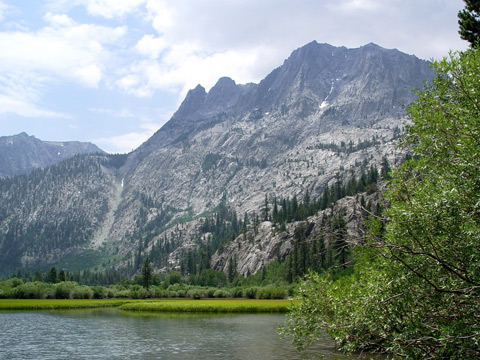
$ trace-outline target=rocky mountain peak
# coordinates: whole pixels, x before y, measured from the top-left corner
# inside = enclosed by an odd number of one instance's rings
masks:
[[[230,108],[236,104],[241,93],[241,87],[236,85],[235,81],[230,78],[226,77],[221,77],[217,82],[211,89],[208,93],[204,104],[202,108],[204,114],[215,114],[220,109],[224,111]]]
[[[202,106],[205,100],[207,94],[205,88],[199,84],[193,90],[189,90],[184,100],[174,115],[173,114],[172,120],[193,120],[197,119],[200,115],[199,110]]]

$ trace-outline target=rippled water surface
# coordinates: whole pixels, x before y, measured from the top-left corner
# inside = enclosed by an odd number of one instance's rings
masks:
[[[285,319],[283,315],[193,315],[137,314],[127,313],[114,309],[80,310],[41,312],[16,312],[0,313],[0,359],[188,359],[259,359],[263,360],[311,358],[312,353],[326,355],[326,359],[338,359],[343,357],[333,352],[334,344],[328,338],[312,352],[299,354],[288,341],[279,337],[275,330]]]

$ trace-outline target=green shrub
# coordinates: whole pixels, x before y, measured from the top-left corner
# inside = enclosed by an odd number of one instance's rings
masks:
[[[249,287],[244,290],[244,297],[250,299],[255,299],[256,297],[258,288],[256,287]]]
[[[186,293],[188,293],[184,290],[178,290],[177,293],[177,297],[180,298],[184,298],[186,297]]]
[[[58,299],[67,299],[71,298],[71,294],[73,289],[77,286],[77,282],[62,282],[55,284],[55,298]]]
[[[258,288],[256,296],[259,299],[285,299],[287,296],[287,291],[285,287],[266,286],[268,287],[264,287]]]
[[[194,299],[200,299],[205,297],[205,292],[200,289],[189,289],[187,293],[187,297]]]
[[[210,298],[214,298],[215,291],[218,289],[214,288],[207,288],[205,291],[206,297]]]
[[[107,290],[105,287],[101,286],[94,286],[91,288],[93,291],[93,298],[96,299],[103,299],[107,297]]]
[[[133,285],[130,289],[130,297],[133,299],[143,299],[147,298],[148,294],[146,290],[142,287],[139,285]]]
[[[72,289],[72,291],[71,295],[73,299],[92,299],[94,294],[93,290],[88,286],[84,285],[78,285]]]
[[[226,291],[228,290],[220,289],[219,289],[214,292],[214,297],[217,298],[226,298],[231,296],[230,292]]]
[[[239,298],[243,297],[243,288],[239,287],[236,287],[230,290],[231,296],[235,298]]]
[[[112,288],[111,290],[113,293],[115,298],[126,298],[130,297],[130,290],[126,289],[122,287],[123,288]]]
[[[33,299],[54,298],[55,292],[55,286],[53,285],[37,281],[35,282],[28,282],[18,286],[13,289],[10,295],[10,297],[22,299]]]

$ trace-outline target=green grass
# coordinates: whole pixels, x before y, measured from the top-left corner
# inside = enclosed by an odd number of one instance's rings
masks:
[[[160,299],[152,301],[141,301],[126,303],[119,307],[122,310],[149,312],[147,311],[159,312],[201,313],[205,312],[214,313],[287,313],[290,309],[292,301],[288,300],[260,300],[238,299],[202,299],[198,300],[190,299]]]
[[[50,310],[113,307],[118,307],[122,310],[147,312],[194,313],[287,313],[290,309],[292,302],[291,300],[262,300],[240,299],[202,299],[198,300],[190,299],[159,299],[143,300],[121,299],[0,299],[0,311],[5,310]]]
[[[65,309],[87,308],[108,307],[117,307],[131,301],[130,299],[0,299],[0,310],[42,310]]]

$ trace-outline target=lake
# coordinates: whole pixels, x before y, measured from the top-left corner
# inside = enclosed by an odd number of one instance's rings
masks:
[[[259,359],[263,360],[278,359],[301,359],[308,358],[315,354],[324,354],[326,359],[346,359],[347,357],[334,352],[334,342],[327,337],[310,352],[297,353],[288,340],[280,338],[275,330],[285,319],[285,315],[200,315],[144,314],[125,312],[114,309],[90,309],[80,310],[31,312],[0,312],[0,359],[173,359]]]

